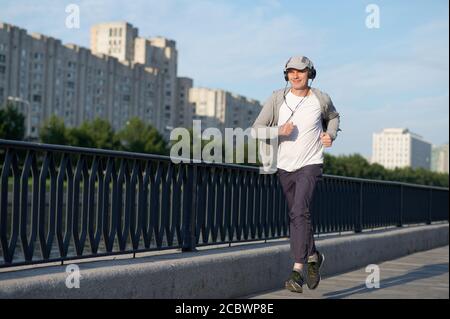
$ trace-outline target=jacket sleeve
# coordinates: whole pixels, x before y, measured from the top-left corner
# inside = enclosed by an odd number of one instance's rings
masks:
[[[337,131],[341,131],[339,127],[340,123],[340,116],[335,107],[331,99],[328,95],[326,95],[327,99],[327,108],[325,114],[324,122],[325,122],[326,133],[328,133],[332,139],[333,140],[335,140],[337,136]]]
[[[257,139],[272,139],[278,137],[278,126],[275,125],[278,123],[274,123],[274,114],[275,92],[264,104],[262,109],[252,126],[251,134],[253,138]]]

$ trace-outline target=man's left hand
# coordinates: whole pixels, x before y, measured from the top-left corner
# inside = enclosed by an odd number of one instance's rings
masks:
[[[326,147],[331,147],[333,142],[330,135],[328,133],[323,132],[320,136],[321,141],[325,148]]]

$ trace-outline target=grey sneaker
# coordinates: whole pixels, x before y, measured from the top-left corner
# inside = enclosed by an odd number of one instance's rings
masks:
[[[308,257],[307,267],[307,271],[306,282],[309,289],[316,289],[321,279],[320,270],[323,265],[325,258],[325,256],[321,253],[317,251],[316,255]]]
[[[293,292],[301,293],[303,292],[303,288],[302,287],[304,283],[304,279],[302,274],[298,272],[293,270],[290,277],[285,283],[285,288]]]

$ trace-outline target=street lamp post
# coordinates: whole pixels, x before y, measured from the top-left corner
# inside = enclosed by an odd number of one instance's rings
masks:
[[[10,96],[9,95],[7,99],[10,101],[16,102],[23,103],[27,105],[27,112],[25,114],[27,119],[26,123],[26,134],[25,139],[30,138],[31,138],[31,106],[30,102],[19,97]]]

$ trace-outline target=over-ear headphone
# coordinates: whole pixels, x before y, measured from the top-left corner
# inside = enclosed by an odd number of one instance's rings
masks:
[[[301,61],[308,64],[307,68],[308,70],[308,79],[314,80],[314,79],[316,76],[316,71],[312,62],[312,61],[305,57],[304,58],[303,56]],[[292,58],[292,57],[286,62],[285,67],[283,72],[285,81],[287,82],[289,81],[287,71],[287,67]]]

